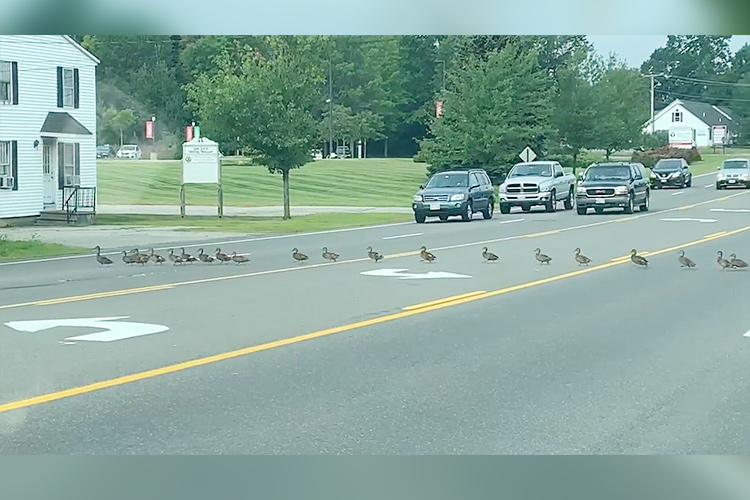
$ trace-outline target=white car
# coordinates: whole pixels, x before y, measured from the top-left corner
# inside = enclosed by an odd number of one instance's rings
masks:
[[[120,148],[116,154],[116,158],[142,159],[142,153],[138,145],[125,145]]]

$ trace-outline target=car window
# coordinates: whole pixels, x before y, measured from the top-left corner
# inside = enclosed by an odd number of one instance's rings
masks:
[[[750,162],[745,161],[741,160],[726,160],[722,165],[722,169],[746,169],[750,168]]]
[[[638,165],[634,165],[632,166],[632,170],[633,178],[636,179],[642,179],[642,177],[640,169]]]
[[[466,173],[447,173],[445,174],[437,174],[429,180],[426,187],[468,187],[468,177]]]
[[[544,163],[542,164],[518,164],[514,166],[508,176],[510,178],[514,177],[535,176],[552,177],[552,170],[551,165]]]
[[[681,168],[683,165],[683,160],[671,159],[662,159],[657,162],[653,169],[653,170],[657,171],[666,170],[675,170]]]
[[[470,184],[471,186],[475,185],[479,185],[481,184],[476,174],[472,173],[470,175]]]
[[[612,166],[602,166],[590,167],[585,174],[585,179],[589,181],[625,180],[629,180],[631,175],[631,168],[625,165],[614,165]]]
[[[486,173],[482,172],[480,175],[480,179],[483,183],[486,186],[491,185],[491,181]]]

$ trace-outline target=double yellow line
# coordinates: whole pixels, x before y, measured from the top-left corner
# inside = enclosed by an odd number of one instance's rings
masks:
[[[239,357],[261,352],[332,335],[396,320],[487,298],[534,287],[602,270],[626,263],[629,256],[620,259],[566,273],[508,287],[492,291],[477,291],[422,303],[406,307],[399,312],[362,321],[293,337],[205,357],[103,381],[2,404],[0,404],[0,413],[7,412],[127,384]],[[649,252],[650,256],[664,254],[744,232],[750,230],[750,225],[736,230],[719,232],[684,244]]]

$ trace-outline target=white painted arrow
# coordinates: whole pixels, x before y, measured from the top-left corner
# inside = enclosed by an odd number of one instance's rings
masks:
[[[408,269],[379,269],[377,270],[361,272],[362,275],[388,277],[392,277],[400,279],[430,279],[453,278],[471,278],[471,276],[447,272],[439,272],[431,271],[425,274],[411,273],[407,273]]]
[[[709,211],[716,212],[726,212],[745,213],[750,213],[750,209],[729,209],[717,208],[713,208]]]
[[[687,218],[663,218],[660,220],[665,221],[691,221],[705,223],[714,223],[718,221],[715,219],[707,219]]]
[[[66,338],[67,341],[84,341],[109,342],[164,332],[168,330],[167,326],[146,323],[124,322],[111,322],[115,320],[128,318],[129,316],[115,317],[83,318],[45,320],[17,321],[5,323],[8,327],[21,332],[33,333],[57,327],[72,327],[99,328],[105,331]]]

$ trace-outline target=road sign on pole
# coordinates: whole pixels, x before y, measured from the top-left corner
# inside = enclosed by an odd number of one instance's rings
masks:
[[[525,162],[530,162],[534,160],[537,156],[535,152],[529,147],[527,146],[519,155],[521,159]]]

